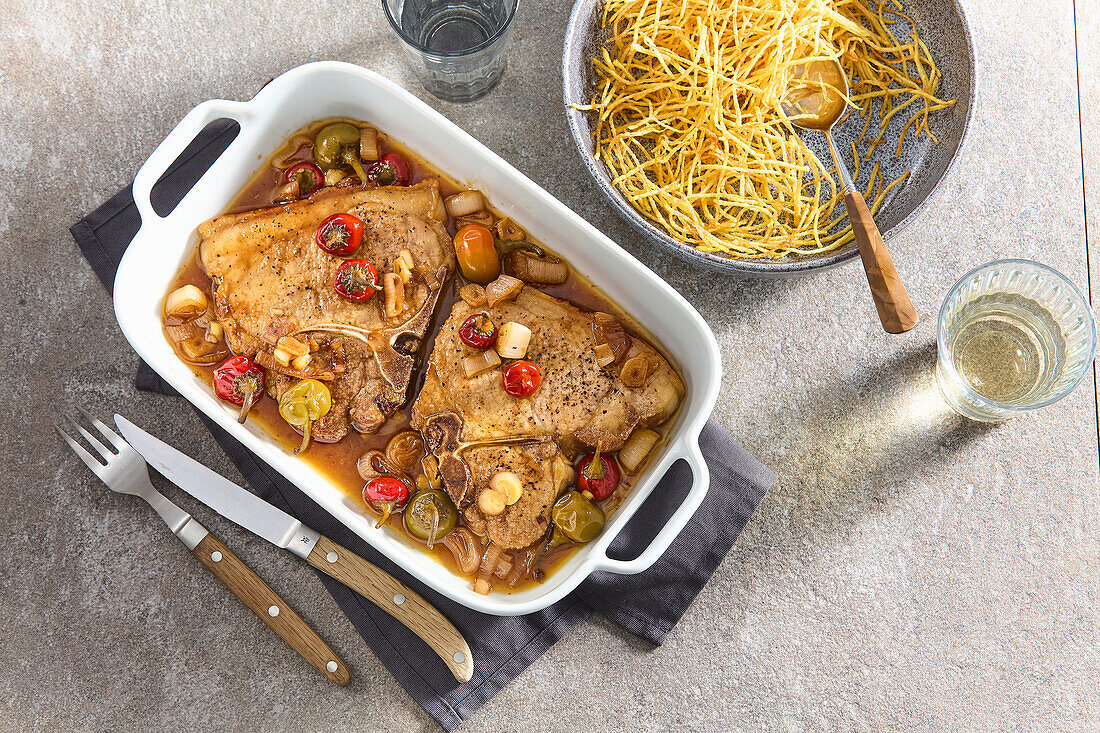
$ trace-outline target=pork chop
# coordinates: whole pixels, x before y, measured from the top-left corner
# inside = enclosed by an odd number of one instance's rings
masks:
[[[199,226],[201,262],[213,281],[215,310],[233,352],[254,357],[272,373],[269,387],[276,398],[297,379],[311,377],[326,380],[334,397],[330,413],[312,428],[317,440],[337,441],[351,428],[372,433],[404,402],[415,361],[412,355],[426,331],[443,284],[454,265],[454,250],[444,226],[445,215],[437,181],[430,179],[413,186],[370,189],[325,188],[306,199],[284,205],[217,217]],[[404,286],[404,306],[395,317],[386,318],[381,293],[361,303],[344,299],[333,290],[334,273],[344,259],[327,253],[314,243],[314,233],[323,220],[338,212],[352,213],[364,222],[363,243],[351,257],[370,260],[380,274],[393,271],[402,250],[410,251],[413,261],[411,279]],[[286,364],[276,351],[288,340],[309,346],[308,364]]]
[[[457,331],[468,317],[485,309],[458,302],[437,335],[422,389],[413,405],[412,425],[423,431],[429,448],[439,460],[441,481],[460,508],[471,503],[493,475],[530,459],[543,464],[541,475],[528,469],[520,478],[529,483],[535,504],[514,505],[497,517],[487,517],[490,527],[498,524],[495,539],[506,547],[522,547],[514,542],[536,539],[545,532],[549,506],[573,477],[572,466],[562,484],[563,472],[553,467],[564,452],[599,444],[604,451],[618,450],[636,427],[659,424],[674,414],[684,393],[683,384],[666,359],[644,340],[633,336],[628,350],[609,365],[601,367],[594,352],[597,343],[592,314],[526,285],[514,301],[503,301],[486,310],[496,325],[511,321],[525,325],[533,331],[525,358],[540,367],[541,386],[531,397],[518,399],[504,392],[500,368],[470,378],[465,375],[462,360],[478,352],[462,343]],[[642,386],[628,387],[620,377],[623,363],[641,354],[653,365]]]
[[[499,515],[486,517],[486,534],[491,541],[505,548],[519,548],[529,546],[543,536],[550,523],[550,511],[558,496],[575,478],[574,467],[552,440],[534,443],[494,446],[474,446],[463,455],[470,467],[472,486],[487,487],[493,475],[499,471],[508,471],[517,475],[523,485],[523,492],[518,501]]]

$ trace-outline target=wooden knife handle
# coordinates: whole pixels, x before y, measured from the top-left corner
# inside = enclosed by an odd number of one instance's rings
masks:
[[[331,680],[343,686],[349,679],[349,672],[345,664],[314,630],[273,590],[254,572],[216,537],[209,532],[192,551],[193,555],[220,580],[264,622],[314,667]]]
[[[890,256],[863,196],[858,192],[851,192],[844,196],[854,235],[864,266],[867,278],[883,328],[889,333],[903,333],[913,328],[918,320],[917,314]]]
[[[423,639],[444,662],[458,681],[465,682],[471,679],[473,671],[471,650],[460,632],[437,610],[411,589],[384,571],[326,537],[321,536],[307,559],[310,564],[358,593],[392,616]]]

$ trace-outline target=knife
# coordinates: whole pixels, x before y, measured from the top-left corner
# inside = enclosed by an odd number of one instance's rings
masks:
[[[407,586],[369,562],[305,525],[298,520],[138,427],[121,415],[115,413],[114,420],[126,440],[164,477],[223,516],[277,546],[291,551],[319,570],[360,594],[414,632],[440,657],[457,680],[464,682],[471,680],[473,669],[471,650],[459,631],[443,615]]]

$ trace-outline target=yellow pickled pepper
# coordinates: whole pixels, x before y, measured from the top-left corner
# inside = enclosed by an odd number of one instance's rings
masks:
[[[303,441],[294,453],[300,453],[306,449],[310,440],[312,422],[326,415],[331,407],[331,395],[327,386],[318,379],[303,379],[285,391],[279,399],[279,414],[288,424],[303,429]]]

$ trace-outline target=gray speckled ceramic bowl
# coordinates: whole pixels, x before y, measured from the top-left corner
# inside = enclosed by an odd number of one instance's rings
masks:
[[[898,114],[887,129],[887,142],[879,146],[881,171],[887,182],[909,170],[911,178],[891,191],[876,214],[876,221],[885,240],[902,229],[916,214],[947,173],[964,138],[972,111],[974,92],[974,66],[973,47],[963,12],[955,0],[907,0],[904,4],[943,75],[938,94],[943,98],[957,100],[955,105],[930,116],[929,125],[940,142],[937,146],[926,135],[914,140],[908,136],[901,157],[891,157],[905,119]],[[670,237],[666,232],[639,214],[612,185],[607,169],[594,158],[589,114],[572,109],[571,105],[588,103],[596,86],[591,60],[606,39],[600,25],[604,0],[576,0],[566,32],[563,57],[564,101],[569,122],[578,150],[599,187],[620,215],[640,234],[686,260],[713,270],[756,277],[778,277],[808,273],[834,266],[857,257],[858,253],[852,242],[832,252],[811,256],[788,256],[778,260],[746,259],[703,253]],[[864,121],[857,115],[850,115],[833,130],[840,151],[851,150],[850,141],[857,140]],[[803,137],[823,162],[831,158],[822,135],[810,132]],[[911,31],[900,18],[894,32],[903,38]],[[866,185],[870,166],[864,166],[856,185]]]

